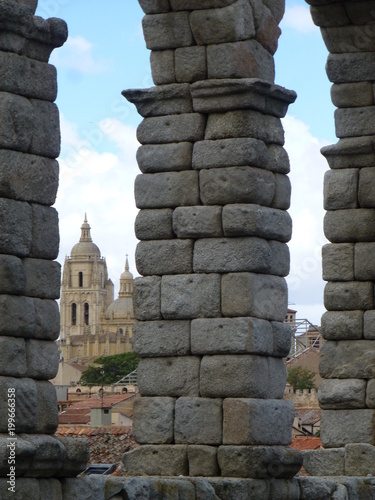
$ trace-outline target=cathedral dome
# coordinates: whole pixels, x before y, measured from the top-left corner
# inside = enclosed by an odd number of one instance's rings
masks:
[[[80,242],[76,244],[72,247],[71,253],[71,257],[84,256],[96,256],[100,257],[100,251],[96,244],[92,242]]]
[[[108,307],[105,314],[106,319],[121,319],[134,318],[133,306],[133,302],[132,297],[120,297],[112,302]]]
[[[100,251],[97,245],[92,242],[90,231],[90,226],[88,223],[86,213],[84,221],[81,227],[81,234],[80,241],[74,245],[71,251],[71,257],[90,257],[101,256]]]

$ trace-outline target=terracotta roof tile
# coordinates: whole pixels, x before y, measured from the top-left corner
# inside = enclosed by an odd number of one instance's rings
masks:
[[[297,449],[298,451],[307,450],[313,450],[318,449],[322,447],[321,439],[318,437],[296,437],[298,438],[293,438],[290,447]]]

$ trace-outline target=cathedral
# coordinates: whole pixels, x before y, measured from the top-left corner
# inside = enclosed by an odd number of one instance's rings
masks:
[[[63,360],[67,362],[86,363],[100,356],[118,354],[132,350],[132,328],[134,323],[133,300],[133,276],[129,271],[129,264],[126,256],[125,270],[120,277],[120,288],[118,298],[114,301],[114,285],[108,275],[106,260],[101,255],[99,248],[92,240],[90,227],[86,215],[81,228],[81,236],[79,242],[73,246],[70,256],[66,257],[64,262],[60,306],[61,323],[60,338],[60,349]]]

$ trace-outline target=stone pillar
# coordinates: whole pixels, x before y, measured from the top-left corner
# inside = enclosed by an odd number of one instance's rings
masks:
[[[254,478],[290,478],[298,471],[301,463],[299,453],[289,448],[294,411],[291,401],[282,401],[287,376],[282,358],[289,353],[291,333],[284,321],[287,309],[287,289],[284,277],[289,273],[289,252],[286,244],[291,236],[291,220],[287,212],[290,202],[289,161],[284,148],[284,133],[280,120],[296,97],[295,93],[274,85],[274,54],[280,32],[278,25],[284,11],[283,1],[229,0],[139,0],[145,15],[143,26],[147,46],[151,51],[152,74],[156,87],[145,90],[128,90],[123,93],[144,118],[138,129],[139,148],[137,158],[141,173],[135,181],[136,203],[140,211],[135,224],[136,235],[141,240],[136,251],[137,268],[142,277],[134,280],[135,317],[133,349],[141,358],[138,370],[138,385],[142,397],[136,400],[134,408],[134,434],[141,447],[124,455],[124,465],[129,474],[211,476]]]
[[[375,254],[375,108],[374,93],[375,71],[375,14],[373,2],[326,2],[309,0],[314,23],[321,27],[322,36],[330,53],[327,64],[328,79],[333,83],[331,93],[333,103],[338,108],[335,113],[336,136],[340,139],[336,144],[322,149],[331,169],[324,176],[324,204],[327,211],[324,223],[325,235],[331,243],[323,247],[323,277],[327,282],[324,300],[327,311],[322,318],[322,331],[326,342],[321,352],[320,373],[324,379],[320,387],[319,398],[322,409],[321,438],[325,448],[342,448],[340,453],[336,450],[329,451],[332,457],[336,451],[342,457],[340,465],[332,472],[336,474],[359,475],[374,474],[375,440],[374,426],[375,414],[375,312],[374,304]],[[323,464],[321,473],[327,472]]]
[[[56,376],[59,362],[56,341],[59,334],[59,311],[56,301],[60,293],[60,265],[53,260],[58,256],[59,239],[57,211],[50,206],[54,203],[58,184],[58,164],[55,159],[60,153],[59,113],[54,101],[57,93],[56,68],[47,63],[52,50],[65,42],[67,35],[66,23],[55,18],[46,21],[34,16],[37,0],[5,0],[0,3],[1,34],[0,40],[0,360],[0,478],[0,498],[10,498],[8,481],[12,476],[40,478],[74,476],[81,471],[87,459],[87,450],[81,441],[77,443],[53,436],[58,423],[56,391],[48,380]],[[37,498],[22,490],[22,479],[17,497]],[[43,494],[41,485],[41,497],[52,498],[47,493]],[[50,487],[45,482],[43,491]]]

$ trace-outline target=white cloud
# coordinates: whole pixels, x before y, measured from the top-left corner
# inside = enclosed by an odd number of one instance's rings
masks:
[[[108,69],[108,63],[103,59],[96,59],[93,54],[94,45],[83,37],[78,35],[69,37],[66,43],[57,51],[53,52],[51,59],[51,63],[55,65],[60,69],[65,68],[72,70],[76,73],[81,74],[96,74],[106,72]]]
[[[287,5],[284,17],[281,24],[281,28],[290,28],[300,33],[307,34],[314,32],[318,32],[319,29],[315,26],[312,20],[310,12],[308,7],[297,5],[289,8]]]
[[[326,143],[318,140],[311,133],[307,125],[292,116],[287,116],[283,121],[286,138],[285,147],[289,154],[291,166],[290,178],[292,185],[292,200],[289,212],[293,220],[293,236],[289,245],[291,256],[291,272],[287,279],[289,288],[289,301],[294,304],[290,308],[297,309],[299,318],[303,312],[305,317],[315,324],[320,324],[320,316],[323,309],[323,295],[324,283],[322,279],[321,248],[327,242],[323,233],[323,219],[324,215],[323,202],[323,177],[328,168],[325,158],[321,155],[320,150]],[[308,318],[307,313],[315,315]]]

